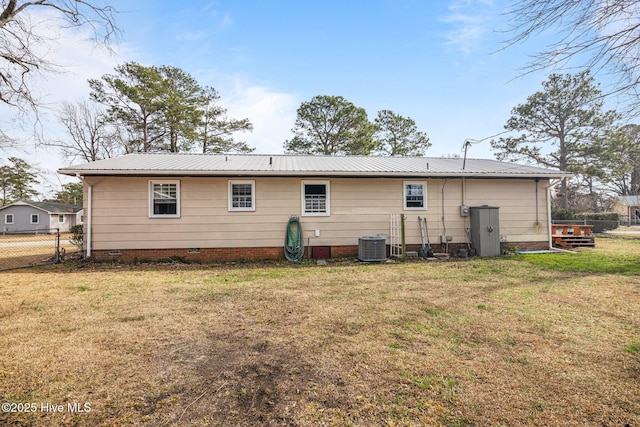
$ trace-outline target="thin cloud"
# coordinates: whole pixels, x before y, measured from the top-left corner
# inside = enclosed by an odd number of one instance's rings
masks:
[[[202,32],[188,32],[181,34],[177,36],[177,39],[181,41],[198,41],[205,40],[209,37],[209,33],[204,31],[200,31]]]
[[[205,5],[202,9],[203,12],[209,14],[213,18],[220,27],[224,28],[232,26],[234,24],[234,20],[232,16],[229,12],[225,12],[220,10],[220,5],[218,1],[211,1]]]
[[[223,14],[221,18],[220,23],[222,27],[229,27],[233,25],[234,24],[234,20],[230,13],[226,13],[224,14]]]
[[[470,54],[477,49],[483,38],[492,30],[489,26],[493,19],[495,12],[494,3],[490,0],[454,0],[448,7],[449,13],[439,18],[441,22],[452,28],[444,34],[445,41],[444,45],[450,48],[460,51],[466,55]]]
[[[252,122],[254,128],[252,133],[238,134],[235,139],[246,141],[248,145],[255,147],[257,153],[282,153],[284,141],[291,138],[291,129],[295,121],[297,109],[300,101],[296,95],[275,91],[268,87],[253,85],[247,85],[238,79],[230,92],[223,97],[221,104],[227,108],[229,117],[238,119],[247,118]]]

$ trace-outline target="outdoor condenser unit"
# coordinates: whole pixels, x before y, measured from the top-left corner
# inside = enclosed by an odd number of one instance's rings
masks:
[[[382,236],[367,236],[359,238],[358,253],[358,260],[365,262],[382,262],[386,260],[386,238]]]

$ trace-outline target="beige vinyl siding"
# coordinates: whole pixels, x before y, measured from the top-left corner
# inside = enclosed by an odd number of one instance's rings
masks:
[[[541,241],[548,240],[548,232],[547,189],[549,185],[547,180],[538,181],[537,218],[536,214],[536,182],[531,178],[530,180],[485,180],[490,186],[492,191],[488,194],[482,190],[489,185],[483,185],[481,181],[467,181],[467,196],[468,204],[472,206],[484,204],[500,207],[500,234],[505,242],[532,241]],[[485,193],[482,199],[476,195]]]
[[[414,211],[403,210],[403,178],[318,178],[330,181],[330,216],[301,216],[301,182],[306,179],[296,178],[244,177],[240,178],[200,177],[178,177],[180,184],[180,218],[149,218],[149,177],[86,177],[86,181],[93,186],[92,225],[93,250],[175,248],[250,247],[275,247],[283,245],[287,220],[293,215],[299,216],[304,230],[305,244],[318,245],[357,245],[358,237],[389,232],[389,213],[404,213],[407,218],[407,243],[420,243],[420,238],[417,217],[427,217],[431,243],[437,243],[446,226],[446,234],[453,237],[453,242],[467,242],[469,219],[460,217],[459,210],[463,201],[468,205],[490,205],[500,207],[500,233],[506,241],[543,241],[548,238],[546,224],[547,215],[546,188],[548,181],[543,179],[538,185],[538,211],[540,226],[535,227],[535,183],[532,179],[522,180],[490,179],[466,179],[464,199],[462,179],[424,179],[426,186],[428,210]],[[228,211],[229,180],[247,180],[255,180],[255,211]],[[320,237],[314,237],[315,229],[320,231]],[[444,204],[442,199],[444,185]]]

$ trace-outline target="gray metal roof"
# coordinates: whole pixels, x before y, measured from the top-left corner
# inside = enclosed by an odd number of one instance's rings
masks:
[[[621,202],[623,204],[626,206],[640,206],[640,195],[630,195],[626,196],[618,196],[618,198]]]
[[[364,176],[387,177],[488,177],[557,178],[572,176],[569,173],[531,166],[485,159],[467,159],[465,170],[461,158],[354,156],[280,155],[231,154],[223,155],[168,153],[137,153],[59,169],[60,174],[85,176],[94,175],[184,176]]]
[[[74,205],[65,203],[53,202],[48,202],[26,201],[20,200],[4,206],[0,208],[0,210],[13,206],[30,206],[41,210],[51,214],[65,214],[76,213],[82,210],[82,206]]]

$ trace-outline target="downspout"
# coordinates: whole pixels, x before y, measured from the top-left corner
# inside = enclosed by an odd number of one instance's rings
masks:
[[[535,209],[536,219],[535,224],[538,228],[540,226],[539,215],[539,178],[535,178]]]
[[[548,235],[548,242],[549,250],[564,253],[577,253],[573,251],[560,248],[553,247],[552,236],[552,230],[551,207],[551,191],[552,185],[548,185],[546,193],[547,201],[547,213]],[[551,182],[548,183],[551,184]]]
[[[463,227],[465,231],[467,242],[467,248],[470,254],[472,244],[471,237],[471,232],[470,227],[471,226],[467,227],[467,219],[469,219],[468,216],[462,216],[463,223]],[[460,214],[462,215],[462,207],[466,205],[466,179],[464,176],[460,179],[462,180],[461,185],[461,190],[462,194],[461,199],[461,210]]]
[[[92,250],[92,190],[93,186],[86,181],[80,174],[76,174],[76,177],[80,179],[83,183],[87,185],[87,211],[85,216],[86,222],[86,231],[85,235],[86,241],[86,249],[85,258],[90,258]]]
[[[547,216],[548,238],[548,245],[550,250],[556,249],[554,248],[553,247],[552,239],[552,235],[551,202],[551,185],[550,185],[546,188],[547,210]]]

